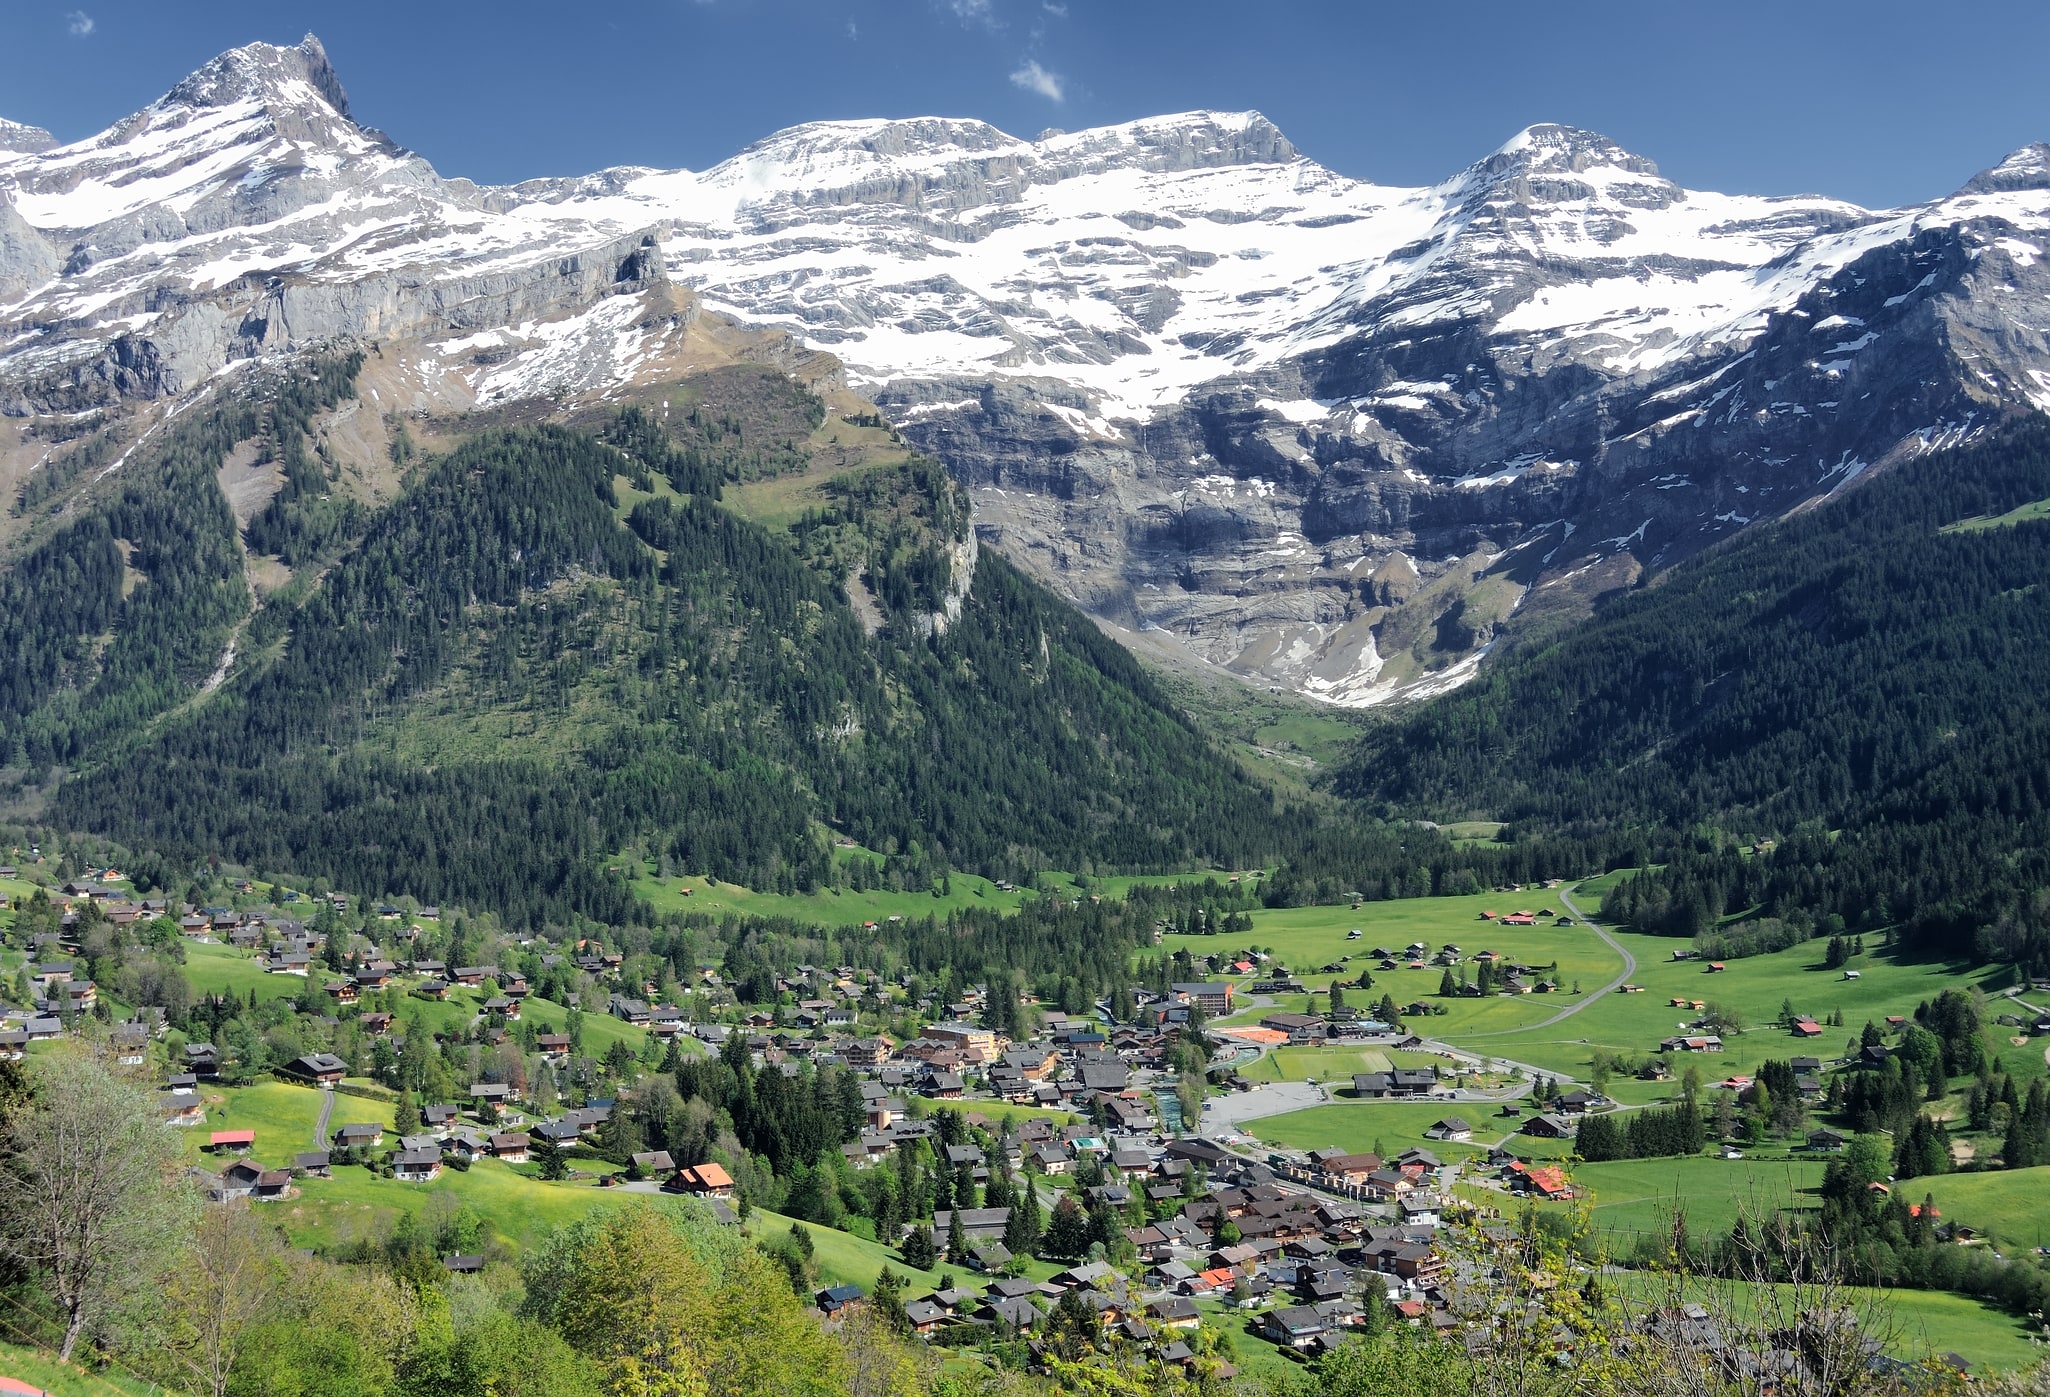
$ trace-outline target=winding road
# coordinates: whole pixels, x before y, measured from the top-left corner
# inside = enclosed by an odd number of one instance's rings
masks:
[[[318,1121],[315,1128],[313,1144],[316,1150],[329,1148],[328,1129],[334,1105],[335,1094],[332,1090],[323,1087],[321,1091],[322,1099]]]
[[[1577,922],[1591,930],[1611,949],[1622,958],[1623,968],[1616,978],[1590,995],[1585,996],[1543,1021],[1513,1029],[1461,1035],[1462,1041],[1481,1038],[1527,1034],[1553,1026],[1571,1017],[1630,981],[1637,969],[1635,957],[1604,928],[1589,918],[1573,901],[1562,886],[1558,891],[1561,903]]]

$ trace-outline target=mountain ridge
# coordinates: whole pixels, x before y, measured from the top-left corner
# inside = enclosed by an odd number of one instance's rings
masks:
[[[1899,457],[2050,403],[2050,279],[2036,234],[2050,230],[2050,156],[2025,146],[1942,200],[1877,212],[1823,196],[1728,196],[1684,189],[1614,140],[1569,126],[1534,125],[1439,184],[1407,189],[1348,179],[1310,161],[1260,114],[1195,111],[1024,141],[976,120],[926,118],[807,123],[775,133],[702,172],[627,167],[493,188],[453,178],[354,121],[324,51],[311,36],[298,47],[233,50],[109,133],[56,149],[0,157],[0,404],[19,421],[173,401],[248,359],[350,340],[402,346],[410,368],[399,408],[441,412],[537,398],[598,402],[662,371],[698,305],[832,354],[914,445],[945,461],[974,494],[980,535],[1075,604],[1171,660],[1357,706],[1457,684],[1491,648],[1762,518],[1777,517]],[[20,474],[41,449],[0,438],[0,476]]]

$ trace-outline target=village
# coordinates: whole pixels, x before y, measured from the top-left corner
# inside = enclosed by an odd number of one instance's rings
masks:
[[[1041,1343],[1045,1328],[1084,1305],[1101,1330],[1163,1362],[1227,1376],[1248,1354],[1219,1335],[1312,1357],[1357,1331],[1396,1323],[1449,1332],[1464,1324],[1460,1292],[1485,1282],[1473,1250],[1511,1237],[1524,1208],[1574,1201],[1575,1136],[1622,1103],[1586,1085],[1481,1077],[1474,1058],[1419,1034],[1443,999],[1572,994],[1537,964],[1420,940],[1300,968],[1251,947],[1175,959],[1193,978],[1135,991],[1125,1022],[1028,1003],[994,1013],[983,985],[940,991],[854,965],[791,965],[774,977],[769,1003],[743,1003],[712,958],[650,976],[645,958],[597,942],[476,935],[479,960],[452,965],[426,950],[450,943],[441,909],[289,893],[241,881],[218,906],[134,896],[116,870],[94,869],[45,892],[53,930],[33,931],[18,947],[20,1004],[0,1003],[0,1055],[20,1057],[40,1043],[80,1034],[155,1081],[163,1120],[191,1135],[193,1179],[217,1203],[312,1204],[353,1176],[399,1188],[462,1187],[471,1170],[506,1170],[528,1188],[693,1198],[727,1224],[764,1223],[751,1159],[699,1148],[683,1157],[636,1127],[649,1085],[687,1060],[736,1062],[795,1081],[832,1073],[853,1083],[860,1121],[837,1146],[845,1177],[908,1169],[944,1181],[925,1215],[865,1219],[876,1271],[820,1277],[811,1299],[828,1318],[868,1302],[881,1271],[912,1332],[945,1347]],[[1395,1065],[1325,1085],[1325,1100],[1438,1106],[1419,1143],[1387,1150],[1278,1146],[1208,1117],[1268,1088],[1242,1071],[1277,1049],[1372,1054]],[[111,1004],[87,970],[89,945],[141,929],[175,940],[202,1000],[238,995],[286,1014],[262,1042],[304,1045],[289,1057],[176,1032],[159,1009]],[[1347,1004],[1335,987],[1295,1010],[1306,976],[1352,974],[1441,970],[1440,997]],[[299,1091],[319,1108],[300,1139],[241,1123],[250,1094]],[[432,1032],[449,1073],[434,1097],[394,1091],[408,1030]],[[1790,1059],[1801,1099],[1819,1108],[1829,1068],[1878,1068],[1890,1050],[1877,1041],[1841,1065],[1809,1053]],[[1679,1034],[1649,1047],[1637,1078],[1668,1083],[1678,1060],[1721,1049],[1715,1034]],[[1841,1151],[1848,1133],[1817,1127],[1804,1142],[1818,1156]],[[1735,1073],[1702,1089],[1735,1101],[1754,1085]],[[487,1266],[488,1248],[442,1257],[452,1272]],[[1820,1024],[1801,1015],[1786,1030],[1796,1039],[1818,1037]],[[1534,926],[1527,911],[1482,921]]]

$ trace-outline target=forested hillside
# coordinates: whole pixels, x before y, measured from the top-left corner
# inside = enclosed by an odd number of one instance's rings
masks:
[[[913,873],[957,867],[1021,877],[1045,867],[1158,869],[1273,858],[1299,824],[1179,715],[1126,652],[999,559],[984,553],[955,622],[927,620],[958,594],[967,502],[942,469],[915,459],[835,476],[792,529],[760,526],[719,503],[726,482],[763,471],[760,441],[730,422],[679,421],[680,438],[631,407],[589,431],[550,425],[484,431],[420,468],[415,485],[384,511],[340,506],[304,441],[308,407],[346,395],[353,363],[338,362],[268,399],[231,401],[185,429],[114,498],[40,543],[6,579],[6,648],[22,660],[5,683],[4,738],[18,759],[77,763],[52,815],[176,858],[209,855],[549,919],[635,916],[624,884],[601,869],[608,852],[636,842],[684,867],[771,890],[808,887],[833,877],[830,832],[893,855]],[[266,433],[285,483],[246,536],[297,561],[332,559],[318,583],[253,610],[231,519],[211,476],[235,443]],[[233,640],[239,662],[219,689],[188,702]],[[880,614],[865,625],[848,601],[859,586]],[[125,579],[118,537],[129,540],[140,578]]]
[[[1484,673],[1473,685],[1370,734],[1339,788],[1385,808],[1599,829],[1713,830],[1658,878],[1640,881],[1625,913],[1664,930],[1692,932],[1727,910],[1806,908],[1865,928],[1913,918],[1909,934],[1960,949],[1957,938],[1991,925],[2011,951],[2041,915],[2027,894],[2050,872],[2049,672],[2041,661],[2050,640],[2050,524],[2025,507],[2050,497],[2050,428],[2037,418],[1980,443],[1917,460],[1796,518],[1745,535],[1607,607],[1590,623]],[[1740,857],[1733,843],[1778,838],[1764,857]]]

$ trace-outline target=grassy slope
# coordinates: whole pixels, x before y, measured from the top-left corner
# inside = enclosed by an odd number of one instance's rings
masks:
[[[681,912],[790,918],[835,928],[896,917],[918,919],[973,907],[1012,913],[1041,894],[1025,890],[1006,892],[984,877],[957,872],[948,876],[949,892],[821,889],[811,894],[762,893],[729,882],[712,883],[703,876],[661,877],[644,865],[629,871],[634,894],[659,913]],[[1090,878],[1085,890],[1071,874],[1052,873],[1045,876],[1047,890],[1060,897],[1091,895],[1120,898],[1135,885],[1161,885],[1209,875],[1146,875]],[[881,857],[867,850],[842,848],[835,853],[840,860]]]
[[[111,1369],[97,1375],[74,1365],[61,1364],[44,1352],[0,1339],[0,1377],[13,1378],[58,1397],[138,1397],[160,1390],[145,1382]],[[0,1333],[12,1332],[0,1320]]]
[[[185,973],[195,990],[203,994],[233,991],[245,1000],[253,989],[260,999],[295,999],[309,983],[295,976],[270,974],[261,969],[251,954],[222,944],[188,943]],[[442,1002],[400,993],[391,1007],[401,1024],[417,1015],[435,1032],[466,1027],[480,1011],[485,996],[476,990],[458,987]],[[601,1053],[617,1040],[637,1050],[648,1038],[645,1030],[601,1014],[585,1013],[584,1036],[591,1051]],[[560,1031],[567,1020],[567,1008],[540,997],[530,997],[522,1003],[522,1023],[532,1021],[539,1031]],[[322,977],[318,971],[311,978],[317,985]]]
[[[257,1138],[250,1157],[270,1167],[287,1167],[298,1153],[327,1147],[314,1138],[323,1094],[310,1087],[284,1082],[269,1082],[241,1088],[205,1088],[202,1093],[207,1109],[206,1124],[183,1131],[187,1158],[217,1172],[231,1160],[204,1156],[201,1152],[212,1132],[254,1128]],[[375,1123],[390,1127],[395,1119],[392,1104],[337,1093],[329,1131],[351,1123]]]

